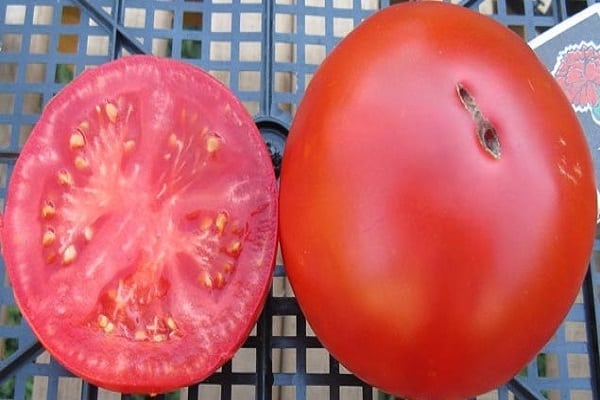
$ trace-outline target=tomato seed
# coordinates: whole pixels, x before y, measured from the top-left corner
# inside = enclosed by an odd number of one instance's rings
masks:
[[[223,212],[220,212],[217,216],[215,221],[215,225],[219,233],[223,233],[225,226],[227,222],[227,214]]]
[[[49,202],[46,202],[42,208],[41,212],[43,218],[48,219],[54,216],[56,212],[56,209],[53,203]]]
[[[172,147],[175,147],[177,143],[177,136],[173,133],[172,132],[169,136],[168,141],[168,145]]]
[[[82,133],[78,131],[72,134],[69,139],[69,146],[71,150],[74,150],[79,149],[85,146],[85,139]]]
[[[209,154],[212,154],[216,152],[220,146],[221,142],[221,140],[218,136],[214,135],[210,135],[206,140],[206,149]]]
[[[134,149],[135,145],[135,141],[131,139],[124,142],[123,143],[123,149],[126,155],[127,154],[129,153]]]
[[[234,268],[234,264],[230,262],[225,262],[223,266],[224,273],[225,272],[229,274],[229,273],[233,272]]]
[[[42,242],[43,246],[49,246],[54,243],[55,239],[56,239],[56,235],[53,229],[47,229],[44,233],[42,238]]]
[[[213,278],[214,283],[214,287],[218,289],[222,288],[225,284],[226,281],[224,276],[221,272],[217,272]]]
[[[183,144],[181,140],[179,139],[175,133],[171,133],[168,139],[168,145],[171,147],[175,147],[179,149],[181,149],[183,148]]]
[[[235,240],[229,244],[226,249],[226,252],[232,255],[235,255],[239,253],[241,249],[241,242],[237,240]]]
[[[177,326],[173,318],[172,317],[168,317],[166,320],[166,323],[168,327],[172,330],[176,330],[177,328]]]
[[[204,272],[200,277],[199,279],[202,284],[208,288],[212,288],[213,286],[213,280],[211,276],[206,272]]]
[[[185,214],[185,218],[188,220],[192,221],[198,218],[200,214],[200,212],[201,211],[197,210]]]
[[[142,341],[147,339],[147,335],[145,331],[141,330],[137,330],[134,334],[134,339],[137,341]]]
[[[74,245],[72,244],[71,244],[64,250],[63,255],[63,259],[62,261],[64,265],[68,265],[72,263],[76,257],[77,255],[77,251]]]
[[[64,186],[72,186],[74,183],[72,176],[69,172],[65,170],[61,170],[58,174],[58,183]]]
[[[57,256],[56,252],[50,252],[46,257],[46,262],[47,264],[51,264],[55,262],[57,257]]]
[[[115,123],[117,118],[118,111],[116,106],[115,105],[111,103],[107,103],[105,106],[105,112],[110,122]]]
[[[199,228],[201,231],[205,231],[209,229],[212,226],[213,222],[212,218],[207,216],[206,216],[201,219],[199,224]]]
[[[89,227],[85,227],[83,231],[83,234],[86,241],[90,241],[93,237],[93,230],[92,228],[88,226]]]
[[[114,329],[115,327],[113,323],[112,322],[108,322],[107,324],[103,329],[105,333],[111,333]]]
[[[106,327],[110,321],[109,320],[107,316],[103,314],[100,314],[98,317],[98,325],[102,328],[106,328]]]
[[[80,155],[79,155],[75,157],[74,162],[76,169],[81,170],[87,169],[89,165],[89,161],[84,157]]]
[[[167,340],[167,335],[163,334],[155,334],[152,338],[153,341],[159,343]]]

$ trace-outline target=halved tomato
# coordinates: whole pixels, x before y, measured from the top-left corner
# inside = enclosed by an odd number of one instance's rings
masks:
[[[232,356],[248,336],[269,291],[277,240],[277,186],[269,155],[252,118],[229,90],[201,69],[177,61],[146,56],[130,56],[85,72],[50,101],[23,149],[10,180],[2,231],[2,251],[17,303],[40,341],[59,362],[76,374],[102,387],[125,392],[161,392],[187,385],[207,377]]]

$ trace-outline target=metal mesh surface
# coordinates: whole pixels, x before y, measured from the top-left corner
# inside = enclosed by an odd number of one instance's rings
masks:
[[[0,202],[4,203],[7,182],[20,149],[40,114],[43,107],[58,90],[84,70],[129,53],[148,53],[182,59],[202,67],[231,88],[255,117],[270,144],[280,151],[294,110],[317,67],[334,45],[364,18],[389,2],[370,0],[274,0],[266,2],[247,0],[183,1],[107,0],[4,0],[0,6]],[[379,393],[349,373],[324,350],[301,314],[286,280],[284,266],[279,263],[274,276],[272,294],[254,331],[236,356],[206,381],[177,392],[158,396],[167,399],[377,399]],[[589,273],[578,300],[552,339],[522,373],[505,386],[480,397],[484,399],[567,399],[580,400],[597,398],[599,382],[597,314],[600,285],[600,244],[597,244]],[[2,264],[0,277],[0,398],[31,399],[137,399],[141,397],[108,392],[88,384],[73,376],[49,357],[19,315]],[[495,0],[491,1],[468,1],[462,4],[490,15],[529,40],[590,4],[592,0],[562,1]],[[527,326],[514,326],[518,330],[528,330]]]

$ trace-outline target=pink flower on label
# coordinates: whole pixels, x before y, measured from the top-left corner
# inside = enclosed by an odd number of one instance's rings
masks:
[[[583,42],[578,45],[567,46],[561,53],[558,58],[554,69],[553,74],[565,92],[568,98],[578,111],[586,111],[597,106],[600,102],[600,48],[593,43],[587,42]]]

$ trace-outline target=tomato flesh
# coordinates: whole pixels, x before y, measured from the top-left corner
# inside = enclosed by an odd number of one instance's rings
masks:
[[[277,187],[268,152],[251,117],[228,89],[201,70],[178,61],[132,55],[84,73],[49,103],[24,147],[11,176],[2,229],[2,250],[17,302],[35,333],[53,356],[73,372],[102,387],[125,392],[162,392],[202,380],[231,358],[249,334],[267,294],[274,263],[277,234]]]
[[[280,236],[286,271],[301,308],[320,341],[347,368],[367,382],[399,397],[414,399],[465,399],[498,387],[519,372],[552,336],[574,301],[586,272],[595,232],[596,208],[595,183],[590,153],[576,115],[556,82],[522,39],[489,18],[462,7],[436,2],[413,2],[387,7],[364,21],[337,46],[317,70],[297,110],[286,145],[280,180]]]

